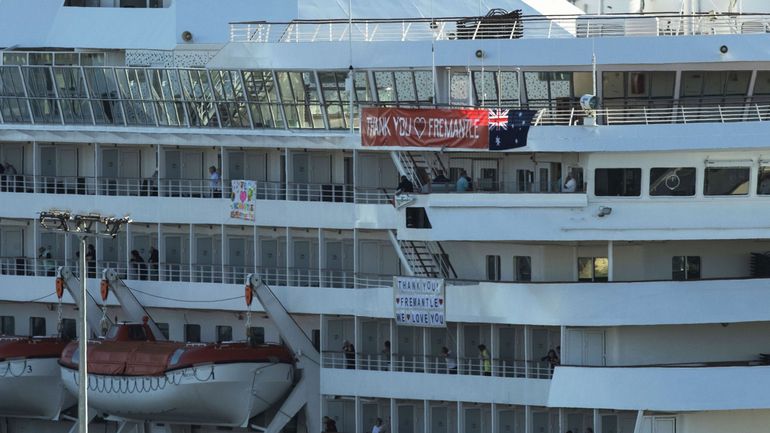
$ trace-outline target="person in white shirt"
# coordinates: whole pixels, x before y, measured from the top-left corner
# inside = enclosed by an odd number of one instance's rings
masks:
[[[211,166],[209,169],[210,176],[209,183],[211,197],[221,197],[221,178],[215,166]]]
[[[375,424],[372,428],[371,433],[384,433],[383,427],[383,423],[382,419],[378,417],[376,420]]]
[[[565,184],[564,182],[563,192],[570,193],[574,193],[576,190],[576,185],[577,187],[576,181],[572,175],[568,173],[566,180]]]
[[[444,358],[446,366],[446,372],[449,374],[457,374],[457,362],[448,347],[444,346],[442,349],[440,356]]]

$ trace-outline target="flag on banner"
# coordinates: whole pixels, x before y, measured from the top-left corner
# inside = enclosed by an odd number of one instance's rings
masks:
[[[527,136],[529,128],[537,112],[534,110],[511,110],[493,109],[489,111],[489,119],[488,123],[489,131],[489,150],[503,150],[523,147],[527,145]]]

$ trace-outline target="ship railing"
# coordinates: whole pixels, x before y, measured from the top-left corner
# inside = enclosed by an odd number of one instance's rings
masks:
[[[354,42],[390,42],[499,39],[553,39],[610,37],[713,35],[765,33],[770,27],[770,15],[764,14],[718,13],[712,12],[691,14],[669,13],[568,15],[505,17],[459,17],[419,18],[296,20],[289,22],[236,22],[230,24],[230,42],[271,43]]]
[[[460,193],[464,194],[477,193],[494,194],[492,193],[509,194],[549,194],[564,193],[561,189],[561,181],[548,182],[543,184],[536,182],[520,182],[516,180],[510,181],[499,181],[494,179],[484,178],[477,178],[472,181],[473,189],[462,192],[458,192],[456,186],[456,181],[444,182],[434,183],[436,182],[427,183],[423,188],[422,193],[440,194],[447,193]],[[584,192],[576,189],[576,193]]]
[[[128,265],[124,262],[118,261],[112,261],[98,260],[96,263],[96,274],[98,278],[102,278],[103,270],[110,269],[116,272],[118,277],[122,279],[128,279],[129,273],[129,269]]]
[[[47,273],[42,268],[39,273],[35,266],[35,259],[33,258],[20,256],[16,257],[0,257],[0,274],[4,275],[27,276],[31,276],[36,275],[43,276]],[[46,263],[53,272],[53,276],[55,275],[56,261],[48,258]]]
[[[546,362],[496,358],[491,359],[489,365],[485,367],[483,361],[477,357],[459,358],[453,357],[457,367],[450,369],[445,357],[430,355],[416,355],[376,353],[356,353],[354,358],[349,358],[343,351],[323,351],[322,356],[323,367],[337,369],[354,369],[376,371],[387,371],[417,373],[474,375],[482,376],[487,372],[492,376],[498,377],[550,379],[553,373],[553,368]]]

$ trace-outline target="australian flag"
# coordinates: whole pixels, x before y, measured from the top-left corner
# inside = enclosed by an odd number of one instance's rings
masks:
[[[537,113],[535,110],[507,110],[497,109],[495,110],[489,110],[489,150],[503,150],[523,147],[527,145],[527,135],[532,121]]]

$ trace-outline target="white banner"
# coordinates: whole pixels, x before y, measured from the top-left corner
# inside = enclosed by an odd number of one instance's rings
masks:
[[[394,305],[396,324],[406,326],[429,327],[441,328],[446,327],[445,284],[444,279],[412,277],[394,277]]]

